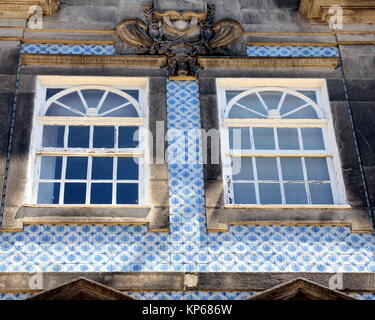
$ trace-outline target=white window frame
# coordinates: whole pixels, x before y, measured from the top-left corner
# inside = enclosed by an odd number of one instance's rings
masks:
[[[245,78],[224,78],[216,80],[218,101],[221,148],[221,158],[223,166],[224,203],[224,208],[297,208],[316,209],[320,208],[343,209],[348,209],[352,207],[347,202],[345,188],[341,168],[341,164],[336,141],[326,82],[324,79],[293,79]],[[254,165],[255,157],[275,157],[279,156],[284,157],[292,156],[297,157],[327,157],[332,159],[332,161],[327,161],[334,204],[321,205],[311,204],[303,204],[299,205],[289,204],[285,204],[285,200],[281,191],[282,204],[260,204],[258,192],[256,190],[257,204],[231,204],[229,200],[229,195],[233,195],[232,184],[228,182],[227,178],[232,176],[230,161],[232,156],[253,157],[253,170],[256,171]],[[322,119],[225,119],[229,101],[227,101],[226,95],[226,91],[230,90],[237,91],[244,91],[254,89],[270,89],[275,88],[284,89],[286,93],[290,90],[297,91],[303,91],[312,90],[316,92],[317,104],[320,109],[321,113],[318,117],[325,117]],[[229,127],[263,127],[274,128],[275,131],[277,127],[292,128],[322,128],[325,147],[324,151],[310,151],[296,150],[296,152],[291,152],[287,150],[278,150],[277,141],[275,146],[276,150],[266,150],[249,152],[245,154],[239,150],[230,150],[229,145]],[[301,136],[299,133],[299,142],[301,146]],[[306,171],[304,175],[306,179]]]
[[[48,207],[112,207],[116,208],[123,207],[149,207],[149,180],[150,175],[149,160],[149,137],[148,133],[149,111],[148,101],[149,91],[148,78],[114,77],[87,77],[65,76],[37,76],[31,139],[28,167],[28,179],[26,187],[25,206]],[[49,156],[65,156],[65,160],[68,156],[99,157],[109,156],[114,158],[135,156],[140,159],[139,163],[138,192],[138,204],[114,204],[115,190],[112,191],[112,204],[88,204],[90,191],[86,189],[86,204],[81,204],[37,204],[40,161],[42,155]],[[139,117],[130,117],[126,118],[120,117],[58,117],[42,116],[46,111],[47,103],[45,99],[47,90],[56,88],[61,89],[79,88],[84,89],[97,89],[138,90],[139,94],[138,104],[139,108]],[[54,148],[41,148],[43,125],[82,126],[86,126],[90,126],[90,146],[86,149],[76,148],[72,149]],[[118,141],[115,141],[115,151],[109,153],[102,149],[92,148],[93,126],[114,126],[116,131],[121,126],[140,126],[139,147],[135,149],[118,149]],[[63,199],[61,189],[64,185],[64,180],[61,176],[60,197],[60,203]],[[92,183],[89,175],[83,182],[89,185]],[[67,139],[67,131],[65,127],[64,144]],[[88,173],[92,161],[88,161]],[[116,170],[116,165],[114,160],[113,170]],[[62,173],[67,168],[63,167],[66,159],[63,164]],[[121,179],[121,183],[126,183],[127,181]],[[106,180],[107,184],[113,182]],[[75,180],[78,184],[81,180]]]

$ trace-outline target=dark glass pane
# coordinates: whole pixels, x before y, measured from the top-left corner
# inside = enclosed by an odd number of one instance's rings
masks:
[[[89,146],[89,141],[90,127],[86,126],[70,126],[69,128],[68,143],[68,147],[73,148],[88,148]]]
[[[94,127],[93,147],[96,148],[114,148],[114,127]]]
[[[136,100],[138,101],[139,99],[139,90],[121,90],[124,92],[128,94]]]
[[[282,95],[284,93],[277,91],[268,91],[266,92],[260,92],[260,95],[267,106],[269,110],[276,109],[277,109],[279,103]]]
[[[95,180],[112,180],[113,178],[113,158],[103,157],[93,157],[92,161],[92,179]]]
[[[256,112],[254,113],[252,112],[255,116],[257,118],[261,118],[266,117],[268,113],[256,94],[251,94],[244,97],[238,101],[239,104],[243,106]],[[256,114],[256,113],[260,113],[258,114],[264,115],[262,116]]]
[[[45,115],[48,116],[53,116],[72,117],[79,117],[82,115],[77,114],[77,113],[62,107],[61,106],[56,104],[57,103],[52,103],[50,107],[48,109]]]
[[[312,201],[312,204],[333,204],[333,198],[332,194],[331,185],[329,184],[309,184],[310,193]]]
[[[64,146],[64,137],[65,127],[63,126],[43,126],[43,131],[42,146],[45,147],[63,148]]]
[[[117,204],[138,204],[138,184],[132,183],[126,184],[128,183],[121,183],[117,184]]]
[[[99,111],[99,114],[105,113],[110,111],[125,104],[129,102],[127,99],[117,94],[110,92],[109,92]]]
[[[259,188],[260,200],[261,204],[281,204],[281,198],[280,185],[275,183],[261,183],[259,184]]]
[[[244,91],[226,91],[226,95],[227,103],[228,103],[236,96],[242,92]]]
[[[136,127],[130,126],[128,127],[119,127],[119,148],[135,148],[139,146],[139,127]]]
[[[326,158],[305,158],[307,172],[308,180],[310,180],[325,181],[330,180],[329,175]]]
[[[247,149],[251,149],[250,137],[250,133],[249,128],[229,128],[229,139],[230,149],[243,149],[241,150]]]
[[[65,183],[64,204],[85,204],[86,194],[86,184],[84,183]]]
[[[316,93],[315,91],[297,91],[300,93],[306,96],[315,102],[317,102]]]
[[[67,158],[66,179],[87,179],[87,168],[88,158],[84,157],[69,157]]]
[[[125,157],[123,158],[118,158],[118,162],[117,179],[120,180],[138,180],[139,176],[139,166],[137,162],[132,158]]]
[[[293,95],[287,94],[280,110],[281,116],[293,111],[306,104],[307,102],[304,100],[300,98]]]
[[[62,157],[42,157],[41,160],[40,179],[60,179],[61,177],[62,165]]]
[[[86,110],[77,92],[72,92],[72,93],[65,95],[62,97],[58,99],[58,101],[72,108],[73,109],[78,111],[84,114],[86,114]]]
[[[275,145],[273,129],[271,128],[253,128],[255,147],[255,149],[264,150],[275,149]]]
[[[248,183],[234,183],[233,186],[234,196],[234,200],[235,204],[256,204],[255,189],[254,184]]]
[[[60,92],[66,89],[57,88],[59,89],[55,89],[49,88],[51,89],[47,89],[46,92],[46,100],[50,99],[51,97]]]
[[[112,204],[112,184],[108,183],[92,183],[91,186],[91,204]]]
[[[304,180],[302,164],[302,162],[300,158],[280,158],[281,164],[283,180],[292,180],[292,181],[296,180],[296,181],[300,180]]]
[[[232,166],[233,180],[253,180],[253,175],[252,158],[245,158],[235,157],[237,158],[232,158]]]
[[[40,184],[39,182],[38,192],[38,196],[37,203],[40,204],[58,204],[59,202],[60,190],[60,183],[49,183],[41,182]]]
[[[277,133],[279,141],[279,149],[282,150],[296,150],[300,149],[299,146],[299,142],[297,129],[293,128],[277,128]]]
[[[83,96],[86,101],[89,108],[97,108],[98,105],[105,92],[106,91],[100,90],[96,90],[91,89],[87,90],[81,90],[81,92]]]
[[[278,173],[277,165],[277,161],[276,158],[256,158],[257,171],[258,175],[258,180],[279,180]]]
[[[301,130],[304,148],[306,150],[323,150],[325,149],[322,131],[322,129],[318,128],[302,128]]]
[[[305,185],[302,183],[286,183],[288,184],[284,184],[284,188],[286,200],[286,204],[307,204],[307,199]]]
[[[307,106],[285,117],[285,119],[318,119],[317,113],[316,113],[315,109],[311,106]]]

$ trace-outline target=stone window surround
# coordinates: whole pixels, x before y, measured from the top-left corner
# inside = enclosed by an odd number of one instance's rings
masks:
[[[1,231],[18,232],[22,231],[24,225],[37,224],[99,224],[103,225],[114,224],[133,224],[148,225],[151,232],[167,232],[169,228],[169,204],[168,165],[157,160],[154,155],[148,154],[154,161],[149,166],[149,180],[150,204],[146,206],[123,205],[119,206],[108,205],[91,205],[85,206],[63,205],[26,205],[25,198],[28,179],[28,162],[30,147],[31,131],[33,112],[21,110],[37,103],[33,94],[23,102],[23,96],[19,97],[17,108],[14,133],[12,138],[15,142],[22,140],[26,145],[22,148],[27,151],[27,155],[11,155],[8,174],[7,187],[7,196],[5,201],[2,226]],[[165,131],[167,122],[166,109],[166,98],[160,101],[158,93],[158,88],[155,84],[156,79],[143,77],[125,77],[77,76],[35,76],[27,80],[34,82],[36,87],[43,84],[54,85],[66,85],[66,80],[69,80],[69,86],[90,85],[144,87],[148,93],[149,116],[148,127],[155,138],[156,135],[156,121],[164,121]],[[29,136],[22,139],[23,131],[16,128],[25,127]],[[149,150],[155,150],[156,142],[154,138],[153,147]],[[164,142],[164,152],[159,154],[165,154],[166,146]]]
[[[351,226],[352,232],[363,233],[372,233],[372,223],[367,209],[362,207],[353,207],[349,201],[347,206],[338,206],[334,205],[322,206],[286,207],[281,205],[273,206],[260,206],[256,207],[248,206],[227,206],[224,202],[224,187],[221,164],[210,164],[210,150],[211,146],[203,138],[203,150],[207,149],[207,164],[204,165],[204,177],[206,206],[207,228],[208,232],[227,232],[230,225],[322,225]],[[218,93],[217,92],[218,86],[240,87],[247,88],[253,86],[293,86],[297,87],[320,88],[327,91],[326,81],[323,79],[287,79],[277,78],[273,79],[255,78],[216,78],[216,80],[209,80],[205,79],[204,81],[215,81],[211,85],[216,86],[215,99],[210,100],[210,104],[201,103],[201,114],[202,128],[207,131],[211,129],[219,129]],[[345,132],[345,137],[341,137],[341,140],[348,144],[353,140],[352,132]],[[336,125],[333,120],[333,126],[336,130]],[[351,187],[346,184],[346,189]],[[344,178],[346,173],[343,172]],[[205,94],[204,91],[201,96]]]

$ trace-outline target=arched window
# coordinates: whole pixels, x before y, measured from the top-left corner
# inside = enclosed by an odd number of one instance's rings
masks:
[[[222,140],[222,157],[224,161],[225,197],[227,205],[292,206],[304,206],[345,204],[345,197],[340,186],[336,183],[339,179],[334,168],[338,160],[330,116],[325,107],[320,90],[294,89],[282,87],[257,87],[241,91],[235,90],[225,90],[221,96],[223,101],[221,108]]]
[[[144,170],[143,159],[147,140],[140,139],[139,133],[146,124],[146,112],[140,103],[139,90],[135,89],[123,89],[92,85],[68,88],[46,88],[44,101],[36,116],[35,131],[34,137],[35,141],[34,149],[36,180],[33,186],[33,203],[43,205],[134,205],[146,203],[146,196],[143,183]]]

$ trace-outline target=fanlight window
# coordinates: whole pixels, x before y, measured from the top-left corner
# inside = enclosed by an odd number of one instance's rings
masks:
[[[123,90],[105,87],[92,86],[64,89],[46,89],[46,101],[37,118],[37,138],[39,142],[35,149],[35,167],[37,180],[34,186],[33,203],[44,205],[132,205],[145,203],[144,185],[139,182],[143,180],[144,170],[141,160],[144,156],[146,141],[142,141],[139,135],[140,129],[144,127],[146,122],[144,113],[139,102],[139,90]]]
[[[241,205],[324,205],[342,204],[346,201],[340,194],[336,182],[336,176],[333,169],[334,163],[334,153],[331,149],[332,143],[329,138],[328,125],[330,120],[326,117],[323,109],[319,104],[316,90],[294,90],[277,87],[269,88],[256,88],[244,91],[225,91],[226,105],[222,110],[224,134],[222,136],[226,197],[226,204]]]

